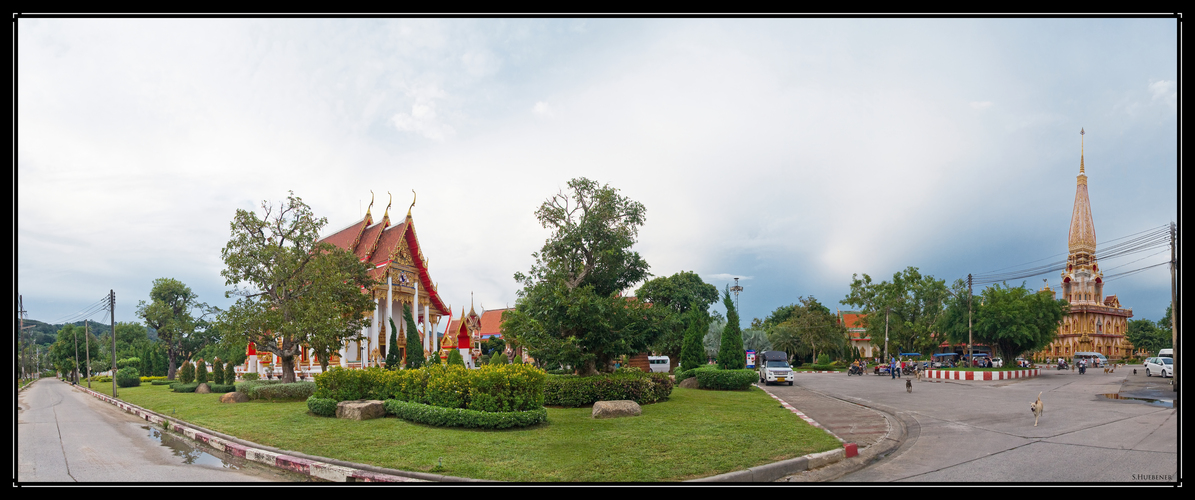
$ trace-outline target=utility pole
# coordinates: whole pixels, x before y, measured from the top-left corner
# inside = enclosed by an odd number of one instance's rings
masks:
[[[18,298],[18,331],[19,339],[23,338],[24,332],[23,318],[26,311],[23,308],[23,297],[19,295]],[[25,353],[25,361],[21,365],[22,371],[28,372],[28,357]],[[19,357],[24,352],[22,351],[18,353]],[[25,348],[28,348],[27,341]],[[18,387],[20,382],[18,381]]]
[[[1171,317],[1172,327],[1172,340],[1174,348],[1174,372],[1172,376],[1173,391],[1175,392],[1174,406],[1177,411],[1180,405],[1180,394],[1179,387],[1180,383],[1179,368],[1180,360],[1179,337],[1177,331],[1177,327],[1179,311],[1179,304],[1177,300],[1177,285],[1176,276],[1178,268],[1178,262],[1176,246],[1177,242],[1177,228],[1176,224],[1172,222],[1170,227],[1171,251],[1171,261],[1170,263],[1172,283],[1172,313]]]
[[[89,320],[85,320],[85,352],[87,357],[86,360],[87,364],[86,365],[87,369],[86,372],[88,376],[87,378],[88,388],[91,389],[91,378],[92,374],[90,370],[89,340]]]
[[[73,384],[77,385],[79,373],[79,368],[77,346],[77,334],[73,328],[72,330],[72,334],[74,342],[75,351],[74,366],[74,371]]]
[[[110,289],[109,301],[109,305],[111,317],[112,349],[112,361],[111,365],[112,373],[112,392],[113,398],[117,398],[116,367],[116,339],[114,315],[115,301],[115,296],[114,291]]]
[[[967,358],[968,366],[972,361],[972,346],[973,342],[972,331],[972,300],[973,296],[972,283],[972,275],[968,273],[968,310],[969,314],[968,325],[968,335]]]

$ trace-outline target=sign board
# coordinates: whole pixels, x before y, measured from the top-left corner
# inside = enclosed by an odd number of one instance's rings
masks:
[[[756,352],[753,350],[746,350],[746,368],[751,369],[755,369],[756,357]]]

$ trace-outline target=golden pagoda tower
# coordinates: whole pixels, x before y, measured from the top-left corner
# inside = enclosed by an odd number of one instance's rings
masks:
[[[1090,204],[1082,141],[1085,131],[1081,129],[1081,147],[1080,170],[1077,180],[1073,211],[1069,231],[1066,267],[1062,274],[1062,298],[1070,303],[1069,313],[1062,319],[1057,337],[1042,353],[1045,357],[1061,357],[1070,359],[1078,352],[1094,352],[1102,354],[1110,360],[1132,355],[1132,346],[1125,337],[1128,319],[1133,316],[1130,308],[1122,308],[1116,295],[1105,296],[1103,274],[1099,267],[1096,256],[1096,235]]]

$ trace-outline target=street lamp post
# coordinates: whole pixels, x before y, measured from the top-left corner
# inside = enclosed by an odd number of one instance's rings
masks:
[[[739,310],[741,315],[741,311],[738,300],[739,292],[744,289],[738,284],[739,278],[735,277],[735,286],[729,289],[734,292],[735,296],[735,304],[736,310]]]

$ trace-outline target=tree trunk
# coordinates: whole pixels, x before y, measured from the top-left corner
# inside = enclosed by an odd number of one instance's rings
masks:
[[[168,359],[167,380],[175,380],[176,376],[177,363],[176,362],[176,353],[172,350],[168,350]]]
[[[596,366],[596,362],[591,359],[585,362],[577,371],[577,375],[582,377],[596,375],[597,373]]]
[[[282,378],[281,376],[282,383],[292,383],[296,382],[296,378],[294,370],[294,355],[290,356],[280,356],[282,368]]]

